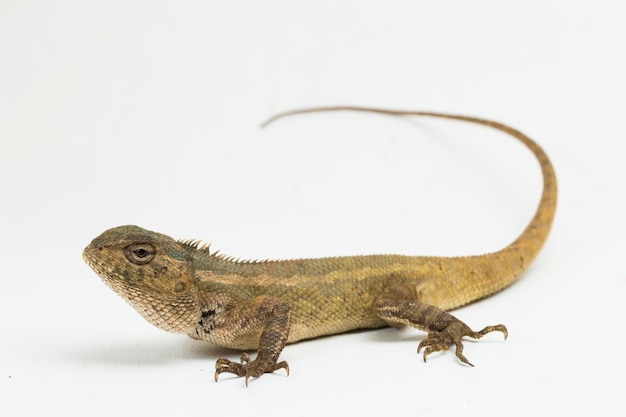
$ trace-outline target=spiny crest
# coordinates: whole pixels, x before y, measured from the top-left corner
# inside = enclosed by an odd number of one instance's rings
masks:
[[[203,243],[202,240],[198,239],[179,239],[178,242],[190,248],[206,252],[210,255],[210,248],[211,244],[209,243]]]
[[[211,243],[202,242],[202,240],[198,239],[179,239],[178,242],[185,246],[195,250],[203,252],[214,258],[230,262],[241,262],[240,258],[237,258],[220,253],[218,249],[217,251],[211,252]]]
[[[213,258],[227,262],[246,264],[267,263],[276,262],[276,260],[256,260],[242,259],[238,257],[230,256],[222,253],[218,250],[211,252],[211,244],[205,242],[203,243],[201,239],[178,239],[177,242],[187,247],[195,250],[200,251],[205,253]]]

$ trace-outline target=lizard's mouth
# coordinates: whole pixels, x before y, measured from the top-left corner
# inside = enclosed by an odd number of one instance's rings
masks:
[[[83,261],[99,275],[101,276],[104,271],[97,261],[97,259],[94,255],[94,249],[92,243],[83,249],[82,256]]]
[[[108,271],[105,270],[103,266],[98,263],[96,259],[90,254],[90,248],[89,246],[83,251],[82,256],[83,260],[97,275],[106,280],[115,278],[115,276]]]
[[[85,248],[82,254],[82,257],[84,261],[101,279],[108,287],[119,294],[128,301],[128,299],[125,295],[128,284],[122,275],[117,273],[112,269],[106,267],[106,262],[99,262],[97,257],[93,253],[94,249],[90,245]]]
[[[86,247],[82,253],[82,258],[85,263],[100,276],[102,276],[104,272],[98,265],[96,261],[90,255],[88,251],[89,251],[89,247]]]

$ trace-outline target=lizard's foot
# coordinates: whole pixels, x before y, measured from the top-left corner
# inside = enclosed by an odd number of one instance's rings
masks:
[[[503,332],[505,340],[508,336],[508,331],[504,325],[488,326],[478,332],[473,331],[461,321],[457,320],[448,325],[443,331],[430,331],[425,339],[420,342],[417,349],[418,354],[424,347],[423,359],[425,363],[428,355],[434,352],[446,350],[452,345],[456,346],[456,355],[459,360],[468,365],[473,366],[462,353],[464,347],[461,340],[465,335],[474,339],[478,339],[486,334],[495,331]]]
[[[218,359],[216,362],[215,381],[217,382],[218,378],[221,373],[231,373],[241,377],[245,377],[246,386],[248,386],[248,381],[250,377],[258,377],[265,373],[270,373],[280,369],[285,369],[289,376],[289,367],[286,361],[278,363],[269,359],[265,360],[257,357],[256,359],[251,361],[249,356],[247,353],[243,353],[240,358],[240,362],[236,362],[223,358]]]

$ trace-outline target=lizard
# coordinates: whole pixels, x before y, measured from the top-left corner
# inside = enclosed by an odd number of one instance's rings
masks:
[[[223,347],[244,351],[239,362],[220,357],[215,364],[215,382],[222,372],[245,378],[246,387],[250,378],[283,369],[289,374],[289,364],[278,359],[286,344],[358,329],[409,326],[426,332],[417,349],[425,361],[431,353],[455,347],[455,355],[463,363],[473,366],[463,354],[463,337],[477,339],[493,331],[501,332],[506,340],[509,331],[503,324],[491,325],[476,332],[448,311],[498,292],[516,281],[534,259],[547,239],[556,210],[557,184],[554,169],[544,150],[526,135],[504,124],[481,118],[442,113],[394,110],[360,107],[324,107],[288,111],[269,119],[264,126],[280,118],[296,114],[329,111],[350,111],[379,113],[396,116],[420,116],[467,122],[496,129],[517,139],[533,153],[539,163],[543,180],[543,190],[536,212],[523,232],[509,245],[495,252],[479,255],[452,257],[389,255],[346,256],[285,260],[242,260],[222,254],[198,240],[176,240],[166,235],[131,225],[120,226],[107,230],[93,240],[83,251],[83,258],[105,283],[140,313],[147,321],[164,330],[179,333]],[[253,360],[245,351],[258,350]]]

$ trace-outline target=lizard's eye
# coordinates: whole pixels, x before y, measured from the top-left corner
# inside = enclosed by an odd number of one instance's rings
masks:
[[[154,247],[150,244],[144,243],[139,243],[137,244],[133,244],[128,246],[124,249],[124,253],[127,259],[132,263],[138,265],[143,265],[149,263],[153,258],[156,252]]]

